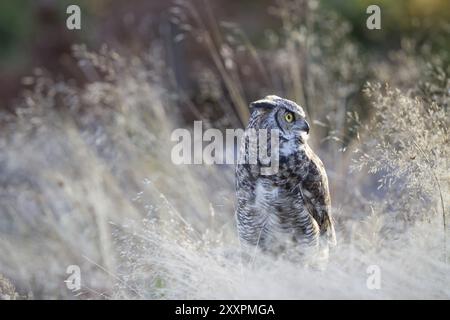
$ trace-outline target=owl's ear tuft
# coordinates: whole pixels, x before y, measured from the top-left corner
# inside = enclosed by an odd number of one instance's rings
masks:
[[[266,98],[251,102],[249,106],[251,110],[258,109],[270,109],[276,107],[276,103],[274,100]]]

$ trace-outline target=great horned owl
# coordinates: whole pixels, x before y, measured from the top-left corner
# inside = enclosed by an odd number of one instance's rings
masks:
[[[302,108],[294,102],[277,96],[268,96],[263,99],[250,103],[251,115],[246,131],[263,129],[272,130],[278,130],[279,138],[279,169],[277,173],[270,175],[262,175],[260,170],[262,165],[259,160],[254,164],[250,164],[245,161],[236,165],[236,184],[237,206],[236,214],[239,236],[242,243],[276,253],[285,250],[288,246],[296,251],[306,251],[310,248],[319,249],[336,244],[335,233],[330,211],[330,199],[327,176],[322,162],[311,149],[306,140],[308,136],[310,128]],[[248,140],[244,138],[241,143],[241,153],[248,153]]]

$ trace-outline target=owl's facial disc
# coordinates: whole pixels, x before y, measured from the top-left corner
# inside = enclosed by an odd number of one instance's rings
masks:
[[[273,95],[269,95],[262,99],[255,101],[250,104],[250,108],[252,111],[253,119],[259,118],[265,120],[259,123],[259,128],[275,128],[279,130],[281,139],[297,145],[305,143],[309,133],[310,127],[305,118],[306,116],[303,108],[293,101]]]
[[[302,119],[297,120],[293,127],[293,130],[297,130],[307,133],[305,134],[309,134],[310,128],[309,124],[304,118],[300,118]]]
[[[281,133],[282,137],[286,140],[295,140],[299,139],[301,143],[304,142],[308,136],[310,127],[308,123],[304,117],[304,114],[290,110],[291,109],[280,108],[275,116],[277,125],[281,129]]]

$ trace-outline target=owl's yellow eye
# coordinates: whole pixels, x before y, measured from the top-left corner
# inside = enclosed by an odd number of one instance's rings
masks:
[[[291,123],[294,119],[294,115],[291,113],[289,112],[285,114],[285,120],[289,123]]]

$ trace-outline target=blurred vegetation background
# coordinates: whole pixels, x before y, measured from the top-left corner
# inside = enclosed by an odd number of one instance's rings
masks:
[[[305,297],[450,298],[448,203],[450,194],[448,108],[450,103],[449,0],[362,1],[350,0],[263,0],[255,1],[197,0],[99,0],[95,1],[5,0],[0,2],[0,296],[15,297],[13,283],[22,298],[75,298],[64,285],[66,266],[76,264],[83,270],[83,291],[76,298],[122,297],[159,298],[230,298]],[[191,128],[192,120],[202,120],[205,128],[239,128],[248,120],[248,102],[273,93],[296,101],[304,107],[311,125],[310,144],[324,162],[329,177],[334,216],[340,245],[333,255],[328,278],[316,278],[318,274],[299,273],[297,265],[274,268],[271,261],[257,273],[251,270],[249,282],[242,281],[238,262],[229,257],[237,242],[234,221],[234,166],[178,166],[169,161],[173,142],[169,139],[174,128]],[[378,294],[366,289],[365,268],[376,262],[383,268],[383,291]],[[82,30],[72,31],[66,29],[67,5],[80,4]],[[366,8],[373,3],[381,7],[382,30],[366,29]]]
[[[206,58],[192,48],[188,48],[184,45],[174,45],[174,38],[177,32],[176,27],[171,21],[169,10],[174,2],[162,0],[96,0],[92,1],[82,0],[5,0],[0,2],[0,107],[11,108],[11,100],[17,96],[20,91],[22,77],[28,75],[33,68],[42,67],[57,76],[61,75],[82,81],[82,77],[73,66],[70,48],[73,43],[85,43],[91,48],[97,48],[105,42],[111,47],[126,48],[135,53],[140,51],[155,39],[166,41],[166,45],[172,49],[172,63],[177,64],[178,80],[183,88],[189,91],[190,83],[183,68],[193,64],[195,60]],[[321,0],[322,4],[345,18],[352,25],[351,36],[366,50],[386,54],[392,49],[400,48],[401,38],[412,37],[419,42],[423,41],[434,42],[433,48],[449,49],[448,33],[442,34],[442,22],[450,20],[450,2],[446,0],[401,0],[397,1],[377,0]],[[218,20],[236,23],[256,47],[265,47],[264,36],[267,31],[281,28],[278,21],[268,13],[274,1],[264,0],[228,1],[224,0],[211,0],[210,4],[215,16]],[[78,31],[67,30],[65,23],[67,16],[66,9],[69,4],[78,4],[82,10],[82,29]],[[382,13],[382,29],[373,31],[366,29],[366,8],[373,3],[379,5]]]

